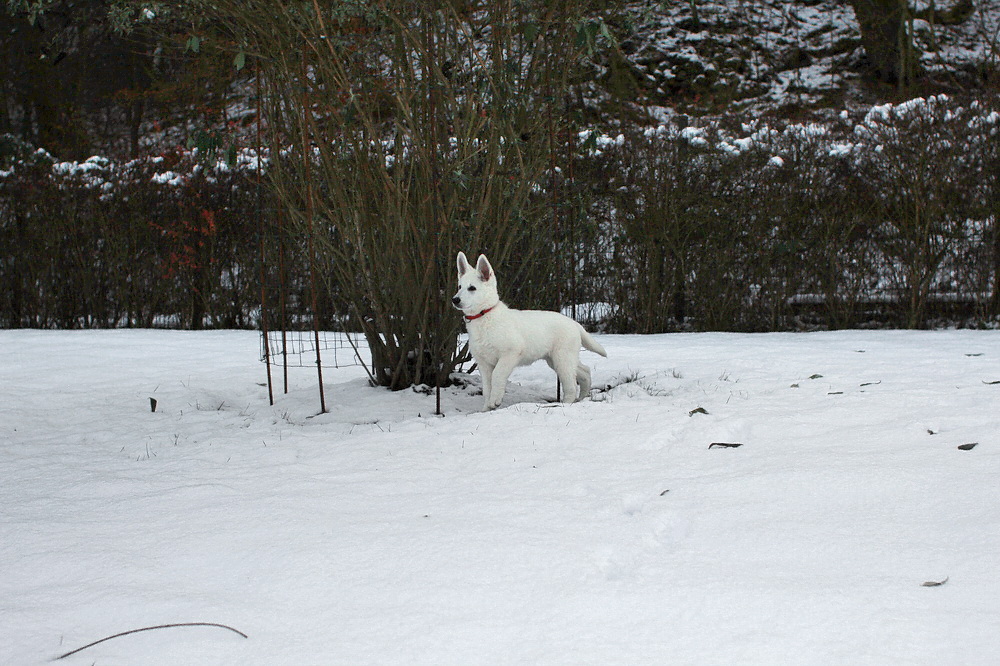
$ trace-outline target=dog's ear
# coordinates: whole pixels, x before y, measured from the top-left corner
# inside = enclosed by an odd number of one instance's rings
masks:
[[[486,256],[481,254],[478,259],[477,264],[477,271],[482,282],[488,282],[493,275],[493,270]]]
[[[467,258],[463,251],[459,251],[457,257],[457,266],[458,276],[460,277],[466,273],[471,268],[467,260]]]

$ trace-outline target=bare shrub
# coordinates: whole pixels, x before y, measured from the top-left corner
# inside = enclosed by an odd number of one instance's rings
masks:
[[[873,108],[855,130],[861,142],[857,164],[862,177],[874,191],[872,215],[876,242],[884,257],[885,282],[881,291],[900,296],[901,324],[911,328],[925,326],[931,296],[958,295],[959,284],[954,275],[955,264],[949,262],[973,236],[984,217],[985,193],[982,188],[986,143],[996,141],[989,129],[976,122],[979,107],[956,105],[943,95],[926,99],[918,98],[904,104]]]
[[[551,180],[572,72],[598,33],[580,29],[582,17],[593,8],[587,3],[508,3],[402,2],[326,5],[262,0],[250,3],[230,1],[204,4],[209,15],[226,16],[238,42],[256,58],[269,104],[264,108],[275,158],[269,172],[271,183],[314,265],[333,294],[363,331],[373,352],[372,379],[396,390],[416,383],[441,384],[466,354],[455,347],[461,319],[448,307],[456,249],[489,253],[513,281],[535,253],[551,252],[541,198],[532,194]]]

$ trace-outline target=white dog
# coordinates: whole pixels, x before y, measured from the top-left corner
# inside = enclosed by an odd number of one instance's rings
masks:
[[[496,276],[487,258],[480,254],[475,269],[470,266],[464,253],[459,251],[457,258],[459,290],[452,300],[455,307],[465,314],[470,349],[480,369],[486,410],[497,408],[501,404],[509,375],[515,367],[530,364],[543,358],[555,370],[563,388],[562,402],[570,403],[589,395],[591,384],[590,369],[578,361],[581,346],[602,356],[607,356],[605,349],[576,321],[557,312],[512,309],[499,300]]]

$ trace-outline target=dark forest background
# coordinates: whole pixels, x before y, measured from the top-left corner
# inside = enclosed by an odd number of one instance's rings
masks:
[[[395,386],[442,379],[463,356],[453,343],[461,325],[448,307],[455,251],[488,252],[507,280],[500,286],[513,306],[562,309],[604,331],[649,333],[676,330],[788,330],[874,326],[996,326],[1000,315],[1000,170],[997,69],[1000,8],[991,2],[822,1],[540,2],[503,0],[420,2],[141,2],[102,0],[6,1],[0,14],[0,327],[322,327],[361,330],[377,352],[378,383]]]

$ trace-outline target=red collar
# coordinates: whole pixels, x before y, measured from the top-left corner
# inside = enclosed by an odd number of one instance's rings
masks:
[[[480,312],[479,314],[471,316],[465,316],[466,321],[472,321],[482,317],[488,313],[497,306],[493,306]]]

